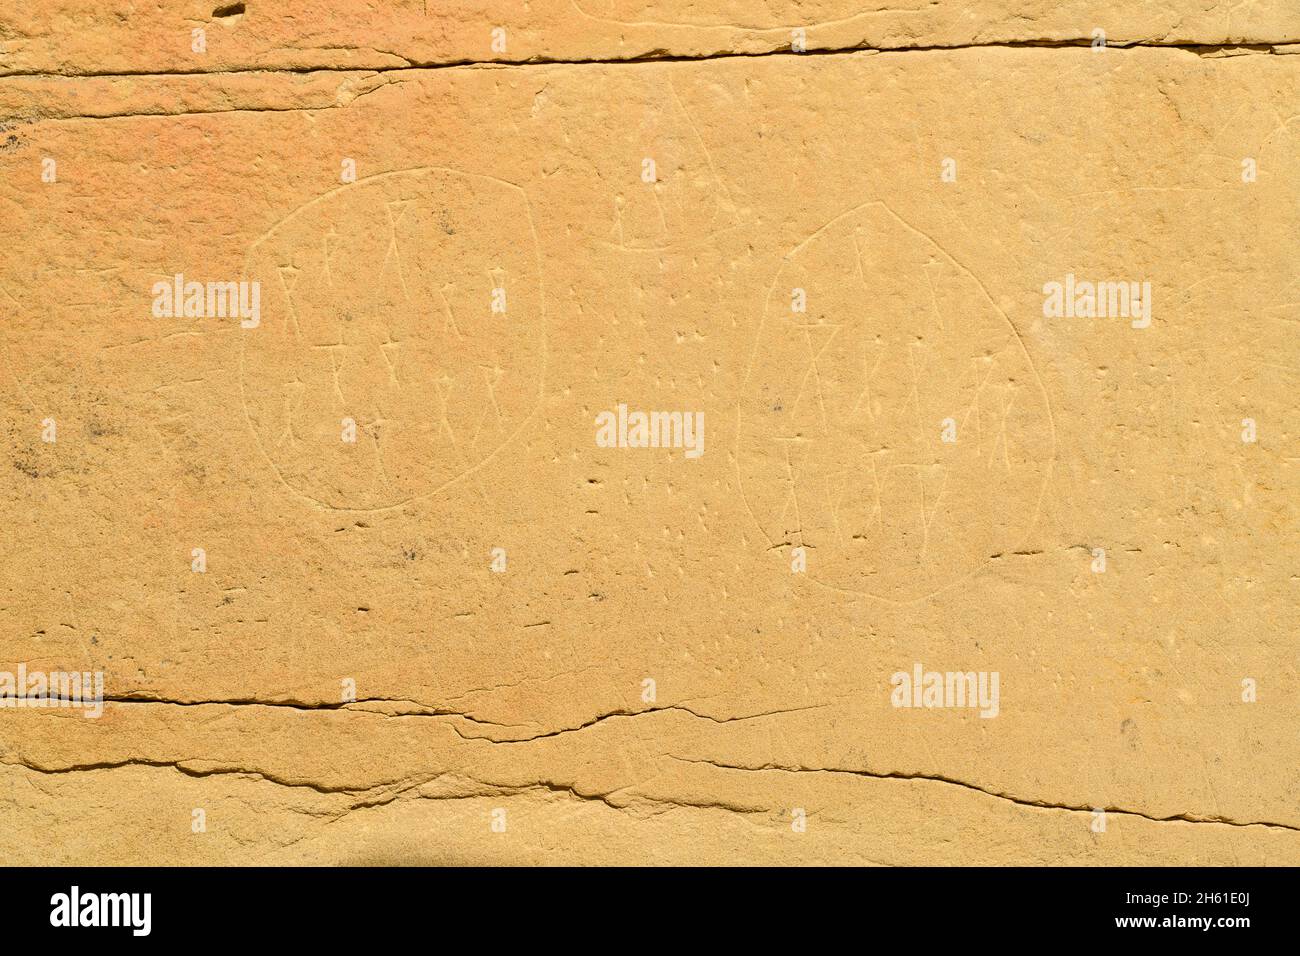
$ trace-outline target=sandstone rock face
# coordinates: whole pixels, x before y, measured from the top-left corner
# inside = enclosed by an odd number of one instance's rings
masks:
[[[1114,14],[1086,4],[923,3],[869,10],[844,0],[443,2],[106,5],[57,0],[0,11],[0,412],[8,464],[1,466],[0,851],[8,863],[169,864],[503,863],[1300,864],[1300,675],[1295,654],[1300,187],[1300,24],[1290,3],[1140,2]]]

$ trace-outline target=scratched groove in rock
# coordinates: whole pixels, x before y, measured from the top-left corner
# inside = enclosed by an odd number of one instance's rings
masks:
[[[1,698],[33,675],[103,676],[97,707],[0,706],[0,846],[13,862],[148,863],[1292,863],[1300,859],[1295,581],[1297,135],[1295,25],[1284,4],[1140,7],[1095,25],[1068,11],[920,4],[864,13],[855,4],[575,2],[398,9],[364,23],[339,11],[207,16],[167,2],[122,20],[65,1],[0,16],[0,204],[11,241],[0,261],[0,405],[8,464],[0,470]],[[70,35],[66,16],[97,27]]]

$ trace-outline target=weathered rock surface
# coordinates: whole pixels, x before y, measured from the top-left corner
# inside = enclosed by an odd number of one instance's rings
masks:
[[[1088,5],[934,4],[862,13],[858,4],[547,2],[324,6],[249,2],[242,16],[169,1],[141,11],[62,1],[0,12],[0,205],[8,241],[0,261],[0,518],[0,670],[104,672],[104,710],[0,708],[0,855],[10,863],[1300,863],[1296,464],[1300,58],[1283,54],[1300,27],[1287,4],[1137,4],[1104,23]],[[703,451],[599,445],[596,416],[619,408],[703,414]],[[1068,279],[1149,284],[1150,316],[1045,316],[1045,286]],[[928,671],[997,674],[997,708],[896,706],[895,674]],[[257,316],[155,314],[176,274],[201,283],[258,282]],[[790,29],[804,25],[811,54],[790,53]],[[1088,48],[1093,27],[1131,48]],[[206,28],[206,55],[189,51],[192,28]]]

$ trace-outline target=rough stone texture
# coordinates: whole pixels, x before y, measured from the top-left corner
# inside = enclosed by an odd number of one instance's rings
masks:
[[[874,5],[852,0],[466,0],[247,0],[244,4],[165,0],[144,4],[127,0],[46,0],[33,4],[9,3],[0,26],[4,73],[53,72],[64,74],[206,72],[239,69],[355,69],[489,61],[606,60],[669,56],[754,55],[789,49],[792,29],[804,29],[808,49],[956,47],[978,44],[1091,42],[1094,29],[1103,29],[1110,44],[1282,44],[1300,42],[1300,20],[1292,0],[1134,0],[1121,4],[1084,3],[1077,0],[912,0]],[[193,53],[190,33],[197,27],[208,31],[206,53]],[[493,29],[505,29],[505,49],[493,48]]]
[[[1300,26],[1287,3],[1150,3],[1103,15],[1085,5],[933,4],[863,13],[857,3],[565,3],[257,4],[238,17],[167,1],[144,10],[59,1],[0,11],[0,202],[7,241],[0,263],[0,518],[0,669],[104,671],[108,702],[98,720],[71,709],[0,708],[0,857],[11,863],[1300,863],[1296,464],[1300,58],[1283,54]],[[704,412],[705,453],[597,446],[595,415],[617,407]],[[260,281],[262,322],[153,316],[154,283],[179,273],[197,281]],[[1000,714],[891,706],[891,674],[925,669],[999,673]],[[1151,282],[1152,319],[1043,317],[1044,284],[1064,277]],[[1131,49],[1014,45],[1087,39],[1096,25]],[[801,24],[818,53],[789,53],[789,27]],[[193,27],[208,27],[208,54],[188,52]],[[507,26],[507,53],[487,49],[497,24]],[[357,420],[357,443],[339,441],[344,417]],[[807,313],[791,313],[791,289],[806,290]]]

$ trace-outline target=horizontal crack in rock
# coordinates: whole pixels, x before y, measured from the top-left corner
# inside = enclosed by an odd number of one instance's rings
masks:
[[[290,700],[229,699],[175,700],[152,697],[122,696],[104,698],[104,703],[131,706],[151,706],[202,707],[211,706],[279,708],[305,712],[330,711],[393,719],[414,718],[458,718],[481,726],[515,729],[537,725],[533,724],[509,724],[476,717],[469,713],[437,707],[407,698],[390,698],[374,697],[339,703],[309,702]],[[665,712],[679,712],[720,724],[819,709],[828,705],[822,704],[802,706],[728,717],[719,717],[696,711],[680,703],[635,711],[617,710],[597,715],[577,725],[541,732],[525,737],[503,739],[466,734],[452,724],[452,729],[465,740],[501,744],[521,744],[577,732],[616,718],[631,718]],[[365,703],[389,703],[414,705],[422,710],[405,713],[391,714],[355,709],[355,705]],[[58,698],[48,698],[53,703],[72,703]]]
[[[151,71],[147,70],[66,72],[33,70],[0,72],[0,79],[11,77],[89,78],[157,78],[279,73],[300,74],[335,72],[370,73],[469,68],[499,68],[549,66],[613,66],[655,63],[684,63],[727,59],[781,57],[805,58],[865,54],[889,54],[1004,49],[1091,49],[1093,41],[1089,38],[1061,40],[1033,39],[970,43],[886,46],[852,46],[836,48],[813,48],[797,53],[787,47],[760,51],[720,51],[698,54],[675,54],[659,51],[625,57],[559,58],[541,56],[519,59],[478,60],[465,58],[440,61],[422,61],[398,54],[376,51],[406,61],[400,65],[336,65],[270,67],[252,65],[215,70]],[[1285,48],[1300,45],[1297,40],[1244,43],[1205,43],[1163,42],[1152,40],[1120,41],[1108,40],[1106,50],[1158,49],[1179,50],[1210,58],[1236,54],[1275,54],[1288,52]]]
[[[652,714],[667,712],[682,712],[698,718],[721,724],[817,709],[827,705],[816,705],[776,710],[732,717],[717,717],[696,711],[682,705],[667,705],[662,707],[653,707],[638,711],[618,710],[599,715],[575,726],[540,733],[529,737],[511,740],[494,740],[490,738],[471,737],[465,739],[482,740],[502,744],[520,744],[559,736],[580,731],[616,718],[632,718]]]
[[[188,765],[200,758],[188,758],[176,761],[160,761],[132,758],[127,760],[56,767],[48,767],[26,761],[0,761],[0,765],[21,768],[44,775],[56,776],[66,774],[116,770],[135,766],[171,770],[193,778],[224,776],[243,776],[287,788],[308,790],[321,795],[356,798],[340,809],[322,811],[313,815],[328,817],[331,824],[359,810],[382,808],[399,800],[411,792],[452,772],[444,771],[362,787],[331,787],[308,781],[297,781],[274,776],[263,771],[238,768],[201,769]],[[441,794],[420,793],[411,798],[423,800],[455,800],[514,795],[531,791],[540,791],[565,795],[584,802],[598,802],[620,812],[630,812],[632,805],[613,802],[613,796],[631,787],[622,787],[606,792],[583,793],[574,786],[541,779],[521,784],[505,784],[486,781],[457,773],[458,777],[477,785],[473,791]],[[717,801],[695,801],[658,796],[638,795],[635,801],[673,808],[720,809],[741,814],[760,814],[768,811]]]
[[[1138,818],[1157,823],[1185,823],[1195,825],[1222,825],[1240,828],[1261,827],[1300,833],[1300,827],[1269,821],[1240,821],[1225,817],[1185,813],[1160,817],[1137,810],[1108,806],[1098,808],[1024,798],[937,774],[764,764],[756,767],[666,754],[679,762],[707,765],[721,770],[752,773],[830,774],[882,780],[924,781],[952,786],[1027,808],[1085,813],[1100,809],[1107,813]],[[218,776],[248,776],[283,787],[304,789],[325,795],[364,796],[335,815],[335,819],[357,810],[382,807],[446,774],[442,771],[417,778],[413,783],[408,777],[361,787],[332,787],[321,784],[275,776],[264,771],[229,767],[201,769],[190,764],[211,761],[199,758],[165,761],[131,758],[125,760],[51,767],[23,760],[2,762],[4,766],[18,767],[46,775],[107,771],[135,766],[170,769],[194,778]],[[486,789],[480,792],[439,795],[420,794],[418,799],[462,799],[540,789],[565,793],[582,800],[600,802],[622,812],[629,807],[611,801],[614,794],[631,788],[624,787],[603,793],[583,793],[572,786],[543,780],[518,785],[494,783],[466,777]],[[669,806],[722,809],[747,815],[766,811],[718,801],[696,802],[658,796],[638,795],[637,800]],[[598,719],[634,715],[612,714]],[[723,722],[750,718],[719,719]]]
[[[834,768],[800,767],[769,764],[758,766],[731,765],[705,759],[692,759],[669,754],[671,758],[682,762],[704,764],[725,770],[748,772],[819,773],[846,775],[869,779],[930,781],[957,787],[1025,807],[1089,813],[1099,809],[1107,813],[1137,817],[1156,823],[1175,822],[1222,825],[1237,827],[1265,827],[1300,832],[1300,827],[1267,821],[1238,821],[1227,818],[1187,814],[1159,817],[1138,811],[1118,808],[1113,806],[1099,807],[1079,806],[1028,799],[989,789],[967,782],[935,774],[892,772]]]

